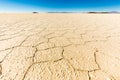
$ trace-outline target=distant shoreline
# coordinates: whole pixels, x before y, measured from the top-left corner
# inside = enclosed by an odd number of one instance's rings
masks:
[[[68,14],[72,13],[85,14],[120,14],[120,12],[22,12],[24,13],[20,12],[21,13],[17,12],[18,13],[14,12],[16,13],[12,12],[0,12],[0,14],[40,14],[51,13],[52,14],[57,13],[61,13]]]

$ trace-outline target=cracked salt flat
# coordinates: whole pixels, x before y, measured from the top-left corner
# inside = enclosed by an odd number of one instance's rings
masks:
[[[119,25],[120,15],[118,14],[97,14],[93,15],[89,14],[47,14],[43,13],[45,14],[36,14],[38,15],[30,14],[0,14],[0,80],[120,80],[120,29]]]

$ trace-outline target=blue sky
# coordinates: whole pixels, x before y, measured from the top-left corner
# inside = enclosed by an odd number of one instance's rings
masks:
[[[56,11],[72,11],[79,12],[94,11],[120,11],[120,0],[0,0],[0,12],[31,12],[36,11],[41,12]]]

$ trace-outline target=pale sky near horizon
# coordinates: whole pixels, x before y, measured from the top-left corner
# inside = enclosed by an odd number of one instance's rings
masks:
[[[80,12],[95,11],[120,11],[120,0],[0,0],[0,12],[31,12],[35,11],[42,12],[46,12],[59,11],[57,12],[61,11],[65,11],[68,12],[66,11],[76,12]]]

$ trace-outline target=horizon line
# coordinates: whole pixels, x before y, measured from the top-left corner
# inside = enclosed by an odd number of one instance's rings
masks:
[[[43,11],[45,12],[37,11],[32,11],[26,12],[28,11],[24,12],[25,11],[21,12],[16,12],[10,11],[12,12],[0,12],[1,13],[120,13],[120,11]]]

